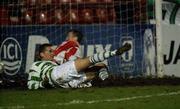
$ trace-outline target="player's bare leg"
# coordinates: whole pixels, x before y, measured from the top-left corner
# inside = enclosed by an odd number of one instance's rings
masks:
[[[120,55],[127,51],[131,49],[131,45],[127,43],[124,45],[125,46],[119,48],[119,49],[112,51],[108,51],[100,52],[96,54],[92,55],[94,56],[87,57],[83,59],[79,59],[75,60],[75,65],[77,72],[79,72],[86,69],[90,66],[96,64],[96,63],[104,61],[104,60],[117,55]]]
[[[75,65],[77,72],[85,71],[86,69],[90,67],[90,66],[103,61],[106,59],[107,59],[113,56],[120,55],[125,52],[131,49],[131,45],[129,44],[125,44],[124,46],[116,50],[112,51],[107,51],[98,53],[93,55],[94,56],[87,57],[83,59],[79,59],[75,60]],[[94,66],[95,70],[93,72],[93,70],[89,72],[86,72],[81,81],[76,82],[72,81],[73,86],[82,87],[86,86],[86,82],[89,83],[88,81],[90,81],[96,77],[97,77],[97,72],[99,71],[96,71],[100,69],[105,66],[102,65],[98,65]],[[106,76],[108,76],[103,74],[105,74],[103,70],[102,72],[103,72],[101,76],[99,74],[99,77],[103,80],[107,78]]]
[[[109,76],[108,71],[106,65],[102,63],[98,63],[98,64],[92,66],[88,68],[83,71],[85,76],[82,77],[84,77],[83,80],[79,81],[72,81],[68,83],[72,86],[76,86],[74,88],[84,88],[91,87],[92,85],[91,81],[99,76],[100,79],[103,80],[107,79]],[[76,82],[76,85],[75,84]]]
[[[94,65],[89,67],[88,68],[84,70],[85,74],[90,73],[92,73],[90,76],[91,80],[94,78],[99,76],[100,79],[103,80],[107,79],[109,76],[109,74],[107,66],[103,63],[98,63]],[[89,76],[89,75],[87,75],[87,79]],[[93,74],[93,78],[91,78],[92,76]]]
[[[98,72],[87,72],[85,73],[86,77],[86,81],[90,81],[92,80],[96,77],[96,73]]]
[[[103,68],[107,68],[107,66],[103,63],[98,63],[94,65],[89,67],[88,68],[83,71],[85,72],[96,72]]]
[[[78,72],[85,71],[86,69],[90,67],[90,66],[103,61],[106,59],[107,59],[113,56],[120,55],[125,52],[131,49],[131,45],[129,44],[125,44],[124,46],[116,50],[112,51],[107,51],[98,53],[93,55],[94,56],[87,57],[83,59],[78,59],[74,61],[77,73]],[[86,87],[90,87],[92,86],[90,82],[92,79],[96,77],[97,73],[97,71],[93,72],[87,72],[86,71],[85,76],[82,76],[81,80],[73,80],[69,82],[70,86],[72,87],[72,86],[76,88]],[[106,73],[102,73],[101,77],[100,75],[99,77],[103,80],[106,79],[106,75],[103,75],[104,74]],[[100,66],[95,66],[97,68],[99,67],[100,70]],[[88,83],[90,83],[90,85],[85,85]],[[101,67],[102,69],[102,64]]]

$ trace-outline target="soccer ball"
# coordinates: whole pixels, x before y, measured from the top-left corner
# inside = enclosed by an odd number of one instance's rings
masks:
[[[3,73],[4,67],[4,65],[1,61],[0,63],[0,74]]]

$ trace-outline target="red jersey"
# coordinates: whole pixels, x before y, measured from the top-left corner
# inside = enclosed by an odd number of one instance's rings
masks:
[[[57,47],[54,51],[55,58],[54,59],[60,64],[64,63],[65,61],[74,60],[78,58],[81,58],[82,57],[80,51],[79,44],[77,42],[73,41],[67,41],[69,40],[65,41]]]

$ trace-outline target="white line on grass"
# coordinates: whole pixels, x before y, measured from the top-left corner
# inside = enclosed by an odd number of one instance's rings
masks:
[[[178,95],[180,94],[180,91],[176,91],[178,92],[163,93],[154,94],[150,95],[136,96],[128,97],[113,99],[96,100],[91,100],[87,101],[81,100],[76,99],[78,100],[73,100],[68,102],[51,104],[52,105],[60,106],[65,105],[81,104],[92,104],[106,102],[113,102],[128,101],[137,99],[141,99],[155,97],[165,96]],[[25,106],[21,105],[11,106],[0,106],[0,109],[21,109],[33,107],[46,107],[50,105],[46,104],[39,104],[41,105]]]

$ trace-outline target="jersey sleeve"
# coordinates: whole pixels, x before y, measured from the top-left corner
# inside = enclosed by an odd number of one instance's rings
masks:
[[[44,88],[42,84],[42,81],[30,80],[28,80],[27,86],[28,84],[28,89],[37,89]]]
[[[64,63],[65,59],[65,51],[63,51],[61,52],[55,56],[54,57],[55,62],[56,60],[56,63],[60,64]]]
[[[55,52],[53,52],[55,56],[56,56],[63,51],[65,51],[72,47],[78,47],[79,46],[76,42],[72,41],[66,41],[64,42],[57,47],[54,51]]]
[[[65,60],[75,60],[79,58],[83,58],[82,57],[81,51],[79,47],[73,47],[69,49],[65,54]]]
[[[75,57],[75,53],[76,55],[78,50],[79,52],[78,48],[79,50],[79,46],[76,42],[72,41],[65,41],[57,47],[54,51],[54,56],[55,54],[54,59],[58,64],[61,64],[69,60],[69,59],[74,60],[77,58],[77,54]]]
[[[33,64],[30,70],[29,69],[28,78],[28,82],[27,83],[28,89],[35,89],[44,88],[42,84],[42,81],[40,77],[40,73],[37,71],[39,71],[34,64]]]

